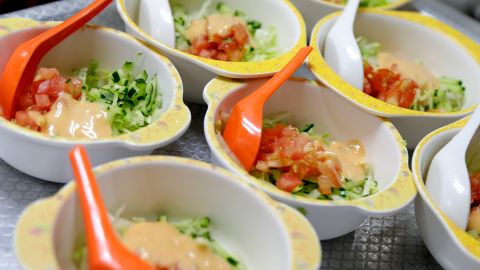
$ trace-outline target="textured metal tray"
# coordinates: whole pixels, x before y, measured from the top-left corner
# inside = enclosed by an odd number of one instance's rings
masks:
[[[393,216],[383,218],[373,217],[369,219],[356,231],[339,238],[327,241],[322,241],[323,256],[322,269],[441,269],[423,243],[416,224],[413,205],[409,205],[405,210]],[[62,185],[50,183],[33,178],[14,169],[0,159],[0,269],[21,269],[14,255],[13,233],[16,222],[23,209],[30,203],[38,199],[54,194]],[[205,105],[189,104],[192,115],[192,123],[189,129],[180,139],[164,148],[155,150],[154,154],[182,156],[210,162],[210,153],[203,134],[203,119],[206,109]],[[455,27],[475,40],[480,41],[480,25],[462,14],[435,0],[417,0],[404,9],[411,10],[416,10],[433,16]],[[91,0],[65,0],[12,13],[0,15],[0,17],[23,17],[39,20],[63,20],[86,5]],[[123,30],[124,26],[113,4],[94,20],[94,23],[104,25]],[[297,75],[305,77],[311,76],[306,69],[298,71]]]

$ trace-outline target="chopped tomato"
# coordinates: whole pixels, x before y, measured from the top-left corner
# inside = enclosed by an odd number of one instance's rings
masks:
[[[35,97],[35,101],[38,108],[42,110],[48,110],[52,104],[48,95],[46,94],[36,94]]]
[[[15,114],[15,123],[21,126],[26,127],[27,127],[34,130],[38,130],[39,128],[36,124],[34,120],[32,119],[27,111],[17,111]]]
[[[78,100],[81,97],[82,93],[82,81],[78,78],[74,78],[76,77],[72,78],[69,78],[65,83],[65,92],[66,92],[72,95],[72,97]]]
[[[26,92],[24,95],[20,96],[19,100],[18,101],[18,105],[17,109],[21,110],[22,111],[26,110],[31,106],[35,104],[35,99],[33,94],[29,92]]]
[[[480,203],[480,172],[478,172],[475,174],[470,175],[471,189],[471,202],[472,204],[476,204]]]
[[[342,179],[340,175],[341,167],[339,160],[333,156],[328,154],[320,143],[314,141],[307,134],[301,133],[298,129],[291,126],[287,126],[278,124],[270,128],[263,128],[260,149],[257,156],[256,169],[267,173],[270,169],[277,169],[281,172],[281,176],[276,182],[276,186],[281,189],[290,192],[303,183],[301,179],[317,179],[320,192],[326,195],[332,193],[331,189],[341,187]]]
[[[416,93],[419,88],[417,83],[410,79],[402,78],[400,74],[395,71],[395,66],[391,69],[384,68],[376,70],[366,62],[364,65],[364,92],[376,98],[391,104],[405,108],[409,108],[413,103]]]
[[[295,174],[289,173],[285,173],[281,175],[281,176],[276,182],[276,186],[280,189],[288,192],[292,192],[299,186],[303,183],[301,179],[298,178]]]

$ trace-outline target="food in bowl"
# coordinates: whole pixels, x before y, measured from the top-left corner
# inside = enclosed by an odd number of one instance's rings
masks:
[[[172,3],[172,10],[174,21],[176,36],[176,48],[201,57],[225,61],[258,61],[267,60],[278,56],[282,53],[277,44],[277,31],[275,27],[271,26],[264,27],[261,22],[247,19],[247,15],[242,10],[234,10],[224,3],[220,2],[214,6],[211,0],[204,2],[200,10],[192,14],[188,14],[185,8],[179,3]]]
[[[283,120],[288,114],[281,114],[275,117],[265,118],[263,122],[261,141],[259,151],[250,174],[274,185],[281,190],[300,196],[316,199],[337,200],[349,200],[356,199],[374,194],[377,190],[378,185],[373,176],[373,171],[368,164],[365,152],[365,148],[360,140],[352,140],[343,142],[331,140],[330,135],[326,133],[319,135],[314,132],[314,123],[309,123],[300,129]],[[217,130],[220,134],[228,118],[228,114],[221,114],[223,124],[217,124]]]
[[[406,59],[385,51],[381,51],[381,44],[377,42],[371,42],[364,37],[360,36],[357,40],[364,62],[364,87],[363,91],[369,95],[386,102],[403,108],[407,108],[418,111],[437,112],[453,112],[461,110],[465,101],[465,88],[462,81],[457,79],[443,76],[439,77],[435,76],[431,71],[420,62]]]
[[[115,215],[111,215],[112,223],[122,242],[128,249],[136,254],[151,265],[157,269],[168,270],[185,270],[190,269],[205,270],[209,269],[216,270],[241,270],[245,268],[212,238],[210,232],[210,219],[206,217],[185,219],[180,221],[173,221],[166,215],[160,215],[153,221],[143,217],[136,217],[129,219],[120,217],[121,209]],[[84,242],[74,251],[73,258],[77,269],[87,269],[87,248]]]
[[[161,106],[162,100],[158,90],[156,75],[150,78],[146,71],[134,74],[135,64],[128,61],[119,69],[112,72],[99,69],[97,61],[92,60],[88,68],[76,69],[67,77],[62,76],[56,68],[39,68],[33,82],[19,99],[17,106],[18,110],[13,121],[17,124],[48,135],[54,137],[58,136],[71,138],[94,139],[108,137],[134,131],[151,123],[156,117],[156,113]]]
[[[385,6],[391,3],[396,2],[396,0],[360,0],[360,6],[363,7],[378,7]],[[324,1],[333,3],[338,4],[345,4],[349,1],[347,0],[324,0]]]
[[[476,153],[476,154],[467,159],[467,165],[469,172],[470,176],[471,190],[471,209],[467,227],[468,233],[480,241],[480,153]]]

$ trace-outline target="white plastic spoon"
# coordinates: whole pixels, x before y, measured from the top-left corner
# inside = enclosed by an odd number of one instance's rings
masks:
[[[173,47],[175,46],[175,32],[173,18],[171,8],[168,0],[141,0],[140,5],[139,15],[139,19],[138,23],[140,27],[154,38],[158,40],[168,46]]]
[[[470,119],[463,129],[446,145],[436,154],[431,163],[427,176],[426,187],[432,199],[441,210],[445,214],[461,228],[466,229],[470,210],[471,190],[468,170],[466,164],[466,154],[467,148],[480,123],[480,105],[472,115]]]
[[[338,18],[333,26],[328,33],[325,41],[324,52],[323,54],[326,61],[332,69],[346,81],[358,89],[363,90],[363,82],[364,78],[363,63],[360,51],[353,32],[353,27],[360,0],[349,0],[346,5],[342,13]]]

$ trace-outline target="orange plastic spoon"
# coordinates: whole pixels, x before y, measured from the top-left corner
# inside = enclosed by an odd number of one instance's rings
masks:
[[[263,106],[266,101],[303,63],[305,59],[311,51],[312,47],[308,46],[301,49],[290,61],[287,65],[264,84],[249,95],[241,100],[234,106],[232,110],[224,131],[223,136],[228,146],[247,170],[249,171],[253,165],[260,146],[263,117]]]
[[[84,146],[76,146],[70,152],[70,158],[74,173],[77,186],[77,192],[81,205],[87,239],[88,261],[88,269],[95,270],[119,270],[124,269],[151,270],[155,269],[124,247],[117,237],[111,225],[104,205],[86,152]]]
[[[79,12],[62,23],[23,43],[13,52],[5,66],[0,81],[0,105],[3,110],[3,114],[6,119],[11,119],[16,111],[16,105],[20,96],[32,82],[39,63],[45,54],[62,41],[85,24],[99,13],[113,1],[111,0],[97,0]]]

